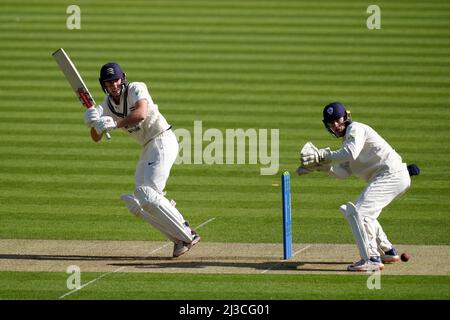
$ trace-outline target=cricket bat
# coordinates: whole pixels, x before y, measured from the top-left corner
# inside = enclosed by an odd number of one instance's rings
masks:
[[[86,108],[89,108],[95,106],[95,101],[93,97],[89,91],[83,80],[75,66],[63,48],[59,48],[61,49],[56,50],[52,55],[58,64],[79,100]],[[108,140],[111,138],[109,133],[106,131],[106,136]]]

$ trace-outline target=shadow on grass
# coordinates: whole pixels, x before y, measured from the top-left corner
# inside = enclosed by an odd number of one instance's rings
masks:
[[[154,256],[149,257],[141,256],[99,256],[77,255],[49,255],[27,254],[0,254],[0,260],[31,260],[54,261],[102,261],[109,266],[125,267],[154,270],[159,269],[174,268],[183,269],[188,273],[190,268],[196,270],[206,268],[221,268],[258,270],[265,271],[284,271],[315,272],[330,272],[345,271],[345,268],[340,265],[349,265],[351,262],[300,261],[293,261],[279,260],[275,257],[272,261],[267,261],[267,257],[262,258],[254,257],[197,257],[187,260],[183,258],[178,258]]]
[[[352,262],[335,262],[313,261],[263,261],[261,262],[255,261],[254,257],[249,257],[247,261],[223,261],[219,259],[214,260],[210,258],[206,260],[194,261],[196,260],[184,261],[174,261],[174,259],[170,262],[158,262],[150,264],[148,263],[119,263],[113,264],[114,266],[129,267],[148,269],[180,268],[185,270],[207,268],[237,268],[253,270],[270,271],[287,271],[310,272],[314,271],[323,272],[334,272],[345,271],[346,268],[341,266],[350,264]]]
[[[78,261],[112,261],[116,260],[118,261],[141,260],[171,260],[174,258],[168,257],[153,257],[131,256],[97,256],[75,255],[48,255],[26,254],[0,254],[0,259],[15,260],[44,260],[69,261],[73,260]]]

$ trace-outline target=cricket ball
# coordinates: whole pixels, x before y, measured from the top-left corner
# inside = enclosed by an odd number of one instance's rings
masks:
[[[406,262],[410,260],[411,256],[409,253],[402,253],[401,256],[401,260],[404,262]]]

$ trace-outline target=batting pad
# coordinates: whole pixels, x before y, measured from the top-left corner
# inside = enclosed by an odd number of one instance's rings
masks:
[[[191,242],[193,237],[191,233],[191,229],[184,224],[185,220],[179,211],[171,204],[169,200],[150,187],[140,187],[135,190],[135,195],[141,205],[143,210],[147,213],[150,218],[160,226],[159,230],[163,230],[173,238],[189,243]]]
[[[368,262],[369,259],[368,248],[368,244],[369,244],[367,235],[365,231],[364,226],[360,218],[355,206],[352,202],[348,202],[348,203],[340,206],[340,211],[342,212],[349,223],[354,237],[360,254],[361,258]]]
[[[164,225],[159,223],[154,217],[147,212],[143,210],[142,209],[140,216],[141,218],[154,227],[162,233],[170,240],[175,243],[179,242],[178,241],[178,239],[173,237],[169,232],[170,231],[166,230]]]
[[[147,212],[142,209],[138,200],[131,194],[123,194],[120,198],[124,201],[128,209],[131,213],[137,217],[142,219],[154,227],[162,233],[169,239],[173,242],[177,242],[178,240],[170,235],[166,229],[165,231],[165,226],[161,224],[155,219]]]

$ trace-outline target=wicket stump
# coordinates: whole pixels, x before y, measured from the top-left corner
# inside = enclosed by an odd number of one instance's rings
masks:
[[[291,215],[291,206],[290,183],[290,175],[288,171],[286,171],[281,175],[282,185],[282,203],[283,237],[283,256],[284,260],[289,260],[292,256],[292,238]]]

